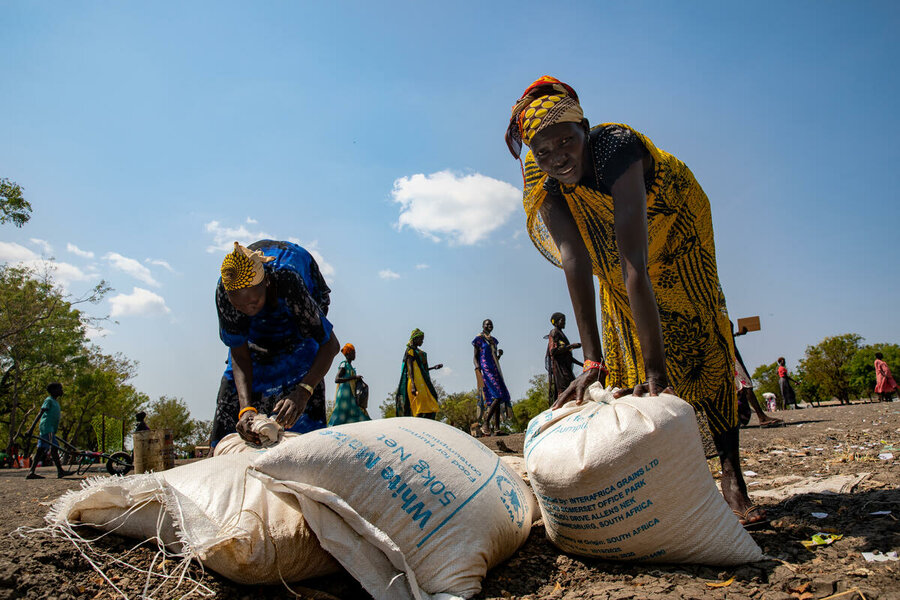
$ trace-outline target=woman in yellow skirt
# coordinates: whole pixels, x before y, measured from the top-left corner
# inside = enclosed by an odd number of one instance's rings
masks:
[[[439,408],[437,400],[437,395],[428,371],[440,369],[443,365],[439,364],[432,367],[428,367],[427,354],[421,348],[424,341],[424,333],[418,329],[413,329],[407,345],[402,365],[401,376],[396,395],[396,416],[414,416],[435,419]]]

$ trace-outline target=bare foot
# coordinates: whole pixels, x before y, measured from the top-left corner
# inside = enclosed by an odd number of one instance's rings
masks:
[[[761,525],[767,522],[767,515],[765,509],[753,504],[746,491],[743,481],[738,478],[733,470],[723,465],[723,472],[721,480],[723,496],[739,520],[740,524],[745,527]]]

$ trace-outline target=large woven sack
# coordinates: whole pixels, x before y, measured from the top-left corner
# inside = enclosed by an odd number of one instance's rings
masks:
[[[705,460],[693,407],[673,395],[613,398],[612,391],[596,384],[588,389],[590,400],[577,407],[573,401],[556,410],[548,410],[533,418],[527,429],[524,450],[527,471],[542,511],[547,537],[562,550],[576,554],[622,560],[732,565],[762,560],[760,548],[745,531],[717,489]]]
[[[296,581],[339,571],[339,565],[321,547],[304,519],[296,498],[291,494],[281,494],[270,491],[256,478],[247,476],[248,465],[257,453],[242,453],[206,459],[159,473],[137,475],[121,478],[96,478],[82,489],[70,492],[55,502],[47,518],[51,525],[67,528],[77,524],[88,524],[102,530],[141,540],[160,539],[169,549],[199,560],[207,567],[239,583],[271,583]]]
[[[509,557],[527,539],[536,505],[524,482],[487,447],[459,429],[427,419],[405,417],[348,424],[312,432],[283,443],[253,460],[254,473],[273,491],[296,493],[305,517],[323,545],[377,600],[467,598],[479,592],[485,571]]]

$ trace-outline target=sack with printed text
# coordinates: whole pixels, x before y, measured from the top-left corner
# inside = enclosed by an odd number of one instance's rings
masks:
[[[470,597],[481,590],[481,581],[487,570],[508,557],[526,541],[537,506],[522,479],[483,444],[456,428],[429,419],[403,417],[343,425],[319,430],[288,441],[254,459],[252,473],[274,491],[295,493],[307,521],[323,546],[378,600],[439,600]]]
[[[547,410],[531,420],[526,433],[524,455],[529,478],[540,505],[548,538],[563,551],[608,559],[658,562],[733,565],[762,560],[761,550],[738,521],[715,485],[705,460],[693,407],[673,395],[613,398],[612,391],[595,384],[589,388],[585,403],[577,407],[573,401],[556,410]]]

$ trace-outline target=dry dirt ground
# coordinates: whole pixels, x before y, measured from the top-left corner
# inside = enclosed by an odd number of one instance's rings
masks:
[[[755,564],[726,569],[691,565],[646,565],[611,562],[563,554],[545,539],[543,525],[536,524],[527,543],[505,563],[488,572],[479,598],[632,599],[693,598],[774,600],[838,598],[848,600],[900,599],[900,562],[865,562],[862,551],[900,551],[900,467],[900,402],[821,407],[778,413],[786,422],[785,427],[761,429],[754,424],[742,431],[745,470],[756,473],[747,477],[752,494],[784,487],[801,478],[852,475],[853,482],[837,493],[803,493],[786,498],[756,498],[768,509],[772,527],[751,534],[771,559]],[[46,469],[47,480],[25,480],[25,470],[0,470],[0,598],[107,599],[122,597],[90,567],[68,540],[37,533],[21,536],[14,531],[20,526],[40,527],[49,504],[66,490],[78,487],[78,479],[53,480],[53,469]],[[308,581],[294,588],[296,595],[281,586],[241,586],[194,566],[190,570],[221,599],[300,597],[318,600],[356,600],[370,598],[347,573]],[[132,542],[111,536],[95,544],[103,551],[138,566],[148,566],[155,553],[146,547],[129,552]],[[107,559],[100,562],[105,572],[131,599],[141,597],[145,577]],[[521,455],[522,436],[483,439],[499,454]],[[809,550],[800,543],[819,531],[844,535],[831,545]],[[176,590],[165,588],[155,593],[157,598],[181,597],[189,589],[183,585]],[[885,516],[870,513],[890,510]],[[812,513],[827,513],[819,519]]]

